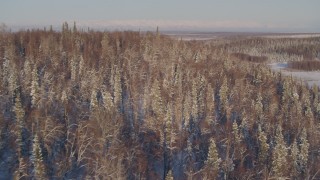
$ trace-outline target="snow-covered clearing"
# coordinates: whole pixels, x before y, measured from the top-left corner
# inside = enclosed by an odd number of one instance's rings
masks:
[[[299,71],[287,68],[287,63],[271,63],[273,64],[269,64],[270,68],[274,71],[280,72],[284,75],[287,76],[291,76],[299,80],[301,79],[301,80],[305,82],[311,87],[315,84],[319,86],[320,88],[320,72],[318,71]]]

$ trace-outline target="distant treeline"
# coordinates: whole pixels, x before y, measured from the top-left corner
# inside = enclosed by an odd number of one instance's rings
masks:
[[[233,53],[232,56],[237,58],[241,60],[252,62],[257,63],[262,63],[267,61],[269,59],[265,56],[252,56],[248,54],[240,53]]]
[[[292,62],[288,63],[288,67],[294,69],[304,70],[309,71],[315,71],[320,70],[320,61],[314,60],[310,61],[300,61]]]

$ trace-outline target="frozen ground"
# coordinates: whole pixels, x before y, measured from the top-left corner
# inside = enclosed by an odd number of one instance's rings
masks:
[[[267,35],[263,37],[272,38],[307,38],[316,37],[320,37],[320,34],[318,33],[307,33],[303,34],[305,33],[297,34],[299,33],[295,34],[294,33],[292,34],[288,34],[272,35]]]
[[[196,32],[189,31],[191,32],[183,31],[164,31],[163,34],[170,36],[177,39],[188,40],[213,40],[217,39],[236,38],[256,37],[273,38],[305,38],[316,37],[320,37],[320,33],[278,33],[258,32],[198,32],[194,31]]]
[[[310,87],[314,85],[315,84],[319,86],[320,88],[320,72],[318,71],[298,71],[290,69],[287,68],[287,63],[273,63],[269,65],[273,71],[280,71],[282,74],[287,76],[291,76],[299,80],[301,79],[303,81],[307,83]]]
[[[256,37],[272,35],[279,35],[277,34],[273,33],[269,33],[249,32],[186,32],[172,31],[169,31],[165,32],[161,32],[164,34],[172,37],[177,39],[188,40],[212,40],[221,39],[232,38],[236,38],[243,37],[241,38],[250,37]]]

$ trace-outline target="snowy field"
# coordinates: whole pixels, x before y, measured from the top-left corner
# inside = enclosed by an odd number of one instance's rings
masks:
[[[243,38],[248,37],[256,37],[273,38],[277,39],[282,38],[305,38],[320,37],[320,33],[273,33],[253,32],[188,32],[170,31],[161,32],[176,39],[189,40],[211,40],[218,39],[233,38],[237,38],[241,37]]]
[[[299,80],[301,80],[305,82],[311,87],[315,84],[319,86],[320,88],[320,72],[318,71],[300,71],[289,69],[287,69],[287,63],[273,63],[268,65],[275,71],[280,71],[282,74],[287,76],[291,76]]]
[[[236,38],[243,37],[241,38],[250,37],[261,37],[274,35],[279,35],[281,34],[269,33],[249,32],[186,32],[172,31],[168,31],[166,32],[161,32],[164,34],[172,37],[176,39],[189,40],[212,40],[221,39],[232,38]]]
[[[316,37],[320,37],[320,34],[316,33],[312,33],[308,34],[288,34],[272,35],[268,35],[262,37],[271,38],[309,38]]]

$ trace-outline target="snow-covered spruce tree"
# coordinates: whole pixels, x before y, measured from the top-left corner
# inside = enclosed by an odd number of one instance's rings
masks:
[[[169,147],[170,149],[171,147],[171,146],[174,141],[175,135],[173,133],[173,124],[172,126],[173,121],[172,106],[172,105],[168,103],[167,108],[167,112],[165,118],[165,129],[166,143]]]
[[[198,94],[198,82],[196,77],[194,80],[193,78],[192,85],[192,92],[191,90],[192,98],[192,109],[191,114],[194,119],[198,118],[199,109]]]
[[[77,57],[75,54],[71,59],[70,63],[71,79],[72,82],[75,82],[77,77],[78,77],[78,73],[79,71],[78,66]]]
[[[279,125],[276,131],[275,141],[275,145],[276,144],[273,150],[272,155],[272,172],[276,179],[277,178],[281,178],[285,177],[287,169],[287,163],[286,165],[287,159],[287,154],[288,154],[286,146],[283,138],[281,125],[280,127]]]
[[[205,115],[206,111],[206,106],[205,102],[206,90],[207,82],[204,76],[202,75],[200,75],[199,78],[199,83],[200,81],[199,88],[199,96],[198,100],[199,106],[199,114],[202,118]]]
[[[220,167],[220,163],[222,162],[221,158],[219,158],[219,156],[216,145],[214,138],[211,138],[210,140],[210,144],[208,154],[207,161],[206,159],[205,163],[207,170],[207,177],[210,179],[215,179],[217,174]]]
[[[197,77],[192,80],[192,87],[191,91],[192,99],[192,116],[195,118],[201,117],[204,114],[205,110],[205,95],[206,81],[204,77],[200,74],[197,74]]]
[[[116,107],[120,105],[121,105],[122,101],[122,90],[121,77],[121,73],[119,68],[116,68],[115,72],[114,81],[114,103]]]
[[[259,160],[261,164],[265,164],[267,159],[269,156],[268,151],[269,153],[269,144],[267,142],[267,135],[262,130],[260,125],[258,128],[258,132],[259,148]]]
[[[313,107],[316,108],[318,106],[319,102],[319,88],[315,83],[313,87],[313,89],[312,87],[314,97],[313,100]]]
[[[263,81],[262,77],[262,73],[261,72],[259,68],[259,70],[255,68],[254,69],[254,74],[252,75],[254,75],[253,79],[253,83],[257,86],[261,84]]]
[[[23,142],[22,138],[23,133],[23,129],[25,126],[24,120],[25,112],[22,106],[21,102],[20,93],[17,93],[15,100],[15,104],[13,109],[16,117],[15,131],[16,137],[16,147],[19,164],[17,169],[15,172],[15,178],[19,179],[27,176],[27,164],[22,156],[22,150]]]
[[[193,56],[193,59],[195,63],[198,63],[199,62],[200,54],[199,52],[195,52]]]
[[[17,69],[13,63],[11,63],[11,65],[9,73],[8,82],[8,87],[9,93],[11,96],[15,96],[14,95],[19,86],[18,83],[18,74]]]
[[[291,166],[291,171],[290,171],[292,175],[293,176],[297,176],[297,175],[299,171],[299,151],[296,139],[294,139],[294,141],[290,147],[291,154],[290,155],[290,159],[292,163]]]
[[[232,125],[232,132],[234,140],[236,145],[240,145],[241,141],[241,133],[239,132],[239,128],[237,123],[235,120]]]
[[[104,90],[102,94],[103,101],[103,105],[105,109],[109,112],[113,109],[114,105],[112,100],[112,96],[110,92],[106,90]]]
[[[259,120],[260,121],[262,120],[263,116],[263,107],[262,100],[263,100],[260,92],[259,92],[256,99],[255,104],[255,111],[257,115],[257,117]]]
[[[174,180],[172,173],[172,170],[169,170],[165,178],[165,180]]]
[[[8,86],[8,90],[11,96],[12,94],[13,96],[13,90],[15,83],[14,79],[18,78],[17,77],[15,73],[16,69],[16,66],[14,62],[15,58],[15,47],[13,44],[13,42],[9,42],[9,44],[5,46],[4,50],[4,54],[1,72],[2,78],[2,84],[5,88],[6,87]],[[3,46],[5,45],[3,44],[2,44]],[[8,40],[11,41],[13,40]]]
[[[304,128],[301,133],[300,139],[301,143],[299,145],[300,149],[299,158],[300,170],[301,168],[302,172],[306,172],[308,160],[309,154],[309,145],[310,147],[307,137],[307,133],[305,128]]]
[[[46,177],[46,172],[43,160],[42,150],[41,149],[39,139],[37,134],[35,134],[33,140],[32,153],[32,157],[33,171],[33,175],[35,179],[42,179]]]
[[[108,57],[110,54],[109,54],[110,52],[109,47],[110,49],[109,44],[109,37],[108,33],[104,33],[103,36],[102,41],[101,39],[102,53],[101,55],[103,59]]]
[[[314,126],[314,117],[313,112],[311,107],[310,94],[309,89],[308,91],[307,87],[302,87],[302,94],[301,92],[302,96],[301,99],[302,103],[302,107],[304,111],[304,114],[306,119],[305,123],[306,122],[307,127],[309,127],[313,128]]]
[[[162,98],[161,93],[160,85],[158,80],[156,79],[155,79],[152,86],[151,92],[152,100],[151,98],[152,108],[153,112],[155,113],[157,117],[163,117],[164,113],[164,107]]]
[[[17,150],[20,157],[22,142],[22,130],[24,127],[24,120],[25,112],[22,106],[21,101],[20,95],[18,92],[15,99],[15,104],[13,109],[15,113],[16,117],[16,134],[17,138],[16,140],[17,146]]]
[[[210,132],[211,130],[212,125],[216,124],[215,123],[215,107],[214,102],[215,104],[214,95],[214,91],[210,83],[209,82],[206,94],[206,106],[205,115],[206,115],[205,119],[207,126],[203,129],[204,133]]]
[[[178,126],[179,128],[182,126],[183,122],[183,94],[184,94],[182,82],[181,71],[181,67],[177,66],[176,68],[177,68],[175,73],[173,73],[174,75],[174,79],[176,80],[172,80],[172,85],[171,97],[173,100],[172,107],[173,105],[173,112],[175,120],[175,124],[180,125]]]
[[[3,86],[4,85],[9,82],[6,81],[8,81],[9,73],[10,62],[8,58],[6,57],[4,57],[4,60],[2,64],[2,70],[1,68],[2,72],[1,71],[2,79],[3,84],[4,82]]]
[[[83,73],[85,70],[86,69],[84,59],[82,55],[80,55],[79,58],[80,58],[79,63],[79,69],[78,73],[79,79],[82,78]]]
[[[212,123],[214,120],[215,108],[215,104],[214,104],[215,102],[214,91],[212,86],[210,82],[208,85],[206,98],[207,106],[207,117],[209,118],[209,122]]]
[[[183,108],[183,112],[184,126],[185,128],[189,126],[190,116],[191,118],[190,114],[192,113],[190,113],[192,109],[192,104],[191,99],[192,99],[189,92],[186,92],[184,97]]]
[[[68,97],[67,92],[64,88],[64,90],[62,90],[61,97],[60,99],[63,104],[66,104],[68,101]]]
[[[316,113],[319,120],[320,117],[320,102],[319,102],[316,107]]]
[[[35,66],[32,72],[32,76],[31,89],[30,97],[31,95],[31,101],[32,107],[37,107],[38,103],[40,99],[39,80],[37,69]]]
[[[92,111],[96,108],[98,107],[97,93],[95,89],[93,89],[91,93],[90,104],[91,111]]]
[[[288,102],[290,99],[292,91],[291,88],[292,84],[290,80],[286,78],[285,77],[283,84],[283,86],[282,99],[281,99],[283,104],[289,103]]]
[[[302,107],[299,94],[298,95],[297,88],[295,87],[293,87],[292,98],[294,103],[293,107],[293,111],[296,111],[294,112],[295,114],[295,118],[298,120],[302,119],[302,115],[303,115],[302,111]],[[301,123],[300,120],[299,123]]]
[[[16,170],[13,175],[13,178],[16,179],[22,179],[30,177],[28,173],[28,161],[27,163],[26,158],[20,157],[19,160],[18,168]]]
[[[223,82],[221,86],[219,91],[220,103],[219,109],[225,109],[228,102],[228,83],[226,75],[223,79]]]
[[[39,88],[39,95],[40,97],[38,102],[38,106],[40,107],[44,107],[48,105],[50,101],[48,100],[53,100],[55,94],[51,89],[51,91],[49,90],[52,85],[52,80],[55,75],[54,75],[47,71],[48,72],[44,72],[44,74],[42,78],[41,79],[41,86]]]
[[[310,106],[307,106],[305,111],[305,115],[307,123],[309,126],[309,127],[313,127],[313,123],[314,117],[312,110]]]

